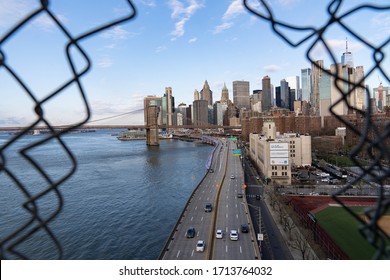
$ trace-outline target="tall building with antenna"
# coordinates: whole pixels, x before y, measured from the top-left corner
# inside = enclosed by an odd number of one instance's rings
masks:
[[[346,37],[346,49],[342,56],[341,57],[341,64],[344,65],[349,65],[349,67],[354,67],[353,60],[352,52],[348,51],[348,42]]]

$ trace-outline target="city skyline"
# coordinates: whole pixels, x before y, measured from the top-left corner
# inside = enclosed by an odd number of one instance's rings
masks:
[[[92,120],[128,112],[143,108],[143,98],[148,95],[163,96],[165,87],[171,87],[176,104],[182,103],[192,104],[195,89],[201,91],[206,79],[209,83],[215,101],[220,99],[223,86],[227,86],[232,101],[233,81],[249,81],[251,95],[253,90],[262,89],[262,78],[268,75],[274,87],[278,86],[281,80],[291,76],[301,76],[301,69],[310,68],[310,63],[305,57],[306,48],[290,48],[271,31],[269,24],[250,15],[241,5],[242,1],[172,1],[135,0],[138,14],[135,20],[115,27],[82,43],[93,62],[93,69],[82,79],[92,111]],[[69,75],[69,70],[62,57],[65,42],[49,18],[42,16],[5,44],[3,49],[7,60],[24,79],[41,100]],[[76,7],[74,1],[63,3],[53,2],[50,6],[56,13],[61,21],[75,34],[79,34],[96,24],[96,12],[103,21],[124,13],[125,1],[95,4],[93,13],[85,13],[93,1],[84,1]],[[1,91],[5,96],[0,116],[0,126],[26,125],[34,119],[33,104],[9,76],[0,70]],[[270,1],[278,16],[292,22],[301,14],[308,15],[300,21],[304,24],[322,24],[328,16],[325,11],[328,3],[314,4],[307,1]],[[78,96],[71,89],[46,107],[46,112],[53,124],[67,124],[81,119],[85,114]],[[371,54],[362,45],[336,27],[325,37],[339,63],[345,50],[345,38],[348,37],[348,49],[353,55],[355,67],[362,64],[367,72],[372,66]],[[358,14],[368,20],[360,22],[356,16],[348,21],[371,42],[378,42],[379,46],[387,37],[390,25],[385,13],[364,11]],[[28,1],[15,1],[1,0],[0,4],[8,7],[0,11],[0,38],[12,26],[35,7]],[[311,56],[317,60],[323,59],[325,68],[329,69],[331,62],[328,55],[320,48],[316,48]],[[365,82],[371,89],[379,85],[378,76],[386,87],[388,80],[374,72]],[[131,117],[134,124],[140,124],[144,121],[142,112]],[[388,70],[389,60],[385,59],[381,67]],[[369,1],[374,4],[384,4],[386,1]],[[343,8],[349,10],[351,6]]]

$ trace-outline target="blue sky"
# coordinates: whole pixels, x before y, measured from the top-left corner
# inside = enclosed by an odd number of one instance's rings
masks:
[[[192,104],[194,89],[201,90],[207,78],[215,100],[220,100],[222,87],[225,81],[232,99],[232,81],[237,80],[250,81],[250,90],[261,89],[261,78],[269,74],[273,86],[278,86],[281,79],[290,76],[300,76],[300,70],[311,66],[304,55],[311,41],[293,49],[273,33],[268,23],[250,14],[244,9],[240,0],[134,0],[138,14],[135,20],[123,24],[83,41],[82,45],[92,60],[93,68],[82,80],[92,111],[92,120],[132,111],[142,107],[142,100],[147,95],[162,96],[167,85],[172,87],[176,105],[181,102]],[[22,77],[40,100],[71,77],[64,53],[65,38],[49,18],[42,14],[1,46],[9,65]],[[124,15],[129,11],[125,0],[72,0],[62,1],[50,1],[50,8],[74,35],[79,35],[91,28]],[[0,92],[2,97],[0,111],[0,126],[10,126],[25,125],[35,119],[32,101],[16,84],[4,69],[0,67]],[[299,0],[268,0],[277,18],[299,26],[312,25],[316,27],[322,26],[329,19],[325,11],[330,1]],[[372,43],[378,46],[389,38],[390,30],[390,12],[364,10],[348,17],[344,22]],[[54,124],[70,124],[83,118],[84,110],[76,88],[71,86],[58,97],[44,105],[45,115]],[[348,35],[349,49],[353,53],[355,66],[363,65],[366,72],[372,65],[372,51],[336,25],[324,34],[338,61],[345,48],[345,39]],[[34,10],[40,1],[22,0],[0,0],[0,38],[25,15]],[[386,0],[365,1],[351,0],[344,3],[340,11],[346,11],[364,2],[379,5],[389,4]],[[117,123],[142,124],[142,112],[125,118],[110,120],[111,125]],[[331,62],[330,57],[320,45],[311,52],[311,57],[324,60],[328,68]],[[371,87],[377,87],[381,79],[386,86],[388,81],[377,72],[366,80]],[[285,31],[294,40],[302,39],[305,34]],[[259,1],[249,1],[254,8],[261,9]],[[383,64],[383,69],[390,69],[388,57]],[[81,68],[84,61],[80,58],[78,62]]]

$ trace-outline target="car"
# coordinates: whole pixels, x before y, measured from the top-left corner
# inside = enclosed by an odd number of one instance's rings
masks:
[[[261,197],[258,193],[256,196],[256,200],[260,200],[261,198]]]
[[[236,176],[232,175],[231,174],[230,179],[235,179],[235,177]]]
[[[223,237],[223,231],[221,229],[217,229],[216,234],[216,238],[218,239],[222,239]]]
[[[260,180],[259,176],[256,176],[256,179],[259,180]]]
[[[231,230],[230,233],[230,240],[235,241],[239,240],[238,239],[238,231],[236,230]]]
[[[248,233],[249,231],[249,226],[246,224],[242,224],[241,227],[241,232],[244,233]]]
[[[210,173],[214,173],[214,170],[212,169],[209,170]]]
[[[196,247],[196,251],[199,252],[203,252],[205,247],[205,242],[202,240],[198,240]]]
[[[243,194],[242,193],[238,193],[237,196],[237,198],[242,198],[243,196]]]
[[[205,208],[204,207],[205,212],[211,212],[212,210],[212,204],[210,203],[206,203]]]
[[[190,227],[190,229],[189,227],[186,233],[186,237],[189,238],[194,238],[195,234],[195,230],[194,227]]]

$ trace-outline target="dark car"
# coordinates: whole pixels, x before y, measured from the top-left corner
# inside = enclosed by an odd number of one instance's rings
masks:
[[[207,203],[205,206],[204,210],[206,211],[204,212],[211,212],[212,210],[212,204],[211,203]]]
[[[190,229],[189,227],[186,233],[186,237],[189,238],[194,238],[195,234],[195,230],[194,227],[190,227]]]
[[[249,231],[249,226],[246,224],[242,224],[241,227],[241,232],[244,233],[248,233]]]

